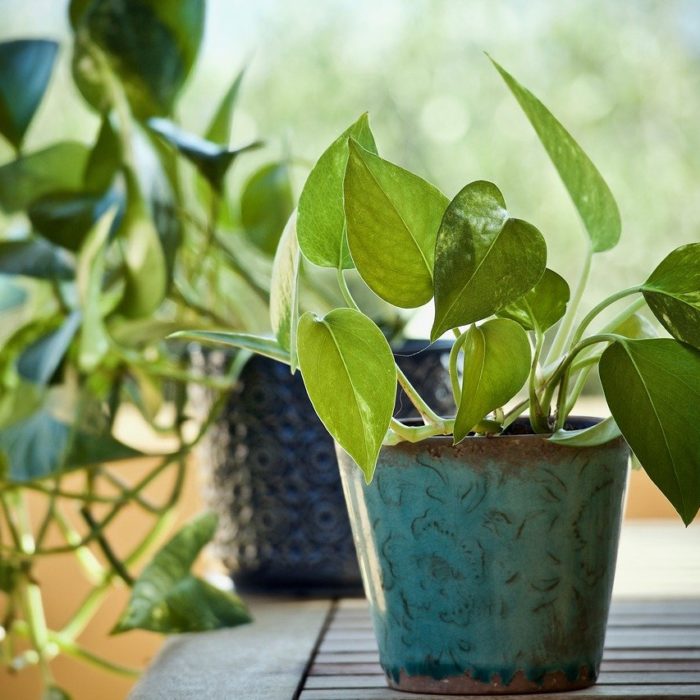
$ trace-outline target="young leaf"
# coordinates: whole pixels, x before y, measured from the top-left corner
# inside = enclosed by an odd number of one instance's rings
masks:
[[[438,232],[435,254],[434,282],[435,288],[435,318],[431,334],[433,341],[446,331],[461,325],[466,325],[490,316],[532,289],[543,275],[546,267],[546,247],[543,237],[535,227],[521,220],[508,218],[503,196],[493,183],[477,180],[463,188],[448,205]]]
[[[474,426],[487,416],[490,411],[502,406],[518,392],[527,379],[531,363],[530,345],[526,333],[519,324],[508,319],[492,319],[479,326],[473,326],[469,329],[463,346],[464,366],[461,395],[454,428],[454,438],[455,444],[464,439]]]
[[[576,430],[559,430],[550,437],[549,441],[554,443],[572,447],[592,447],[604,444],[620,436],[621,432],[613,417],[610,416],[590,427]]]
[[[280,346],[290,352],[293,372],[296,356],[296,336],[298,320],[298,281],[300,258],[300,253],[296,235],[296,211],[289,219],[282,235],[273,263],[270,296],[270,317],[271,325]]]
[[[563,278],[551,269],[547,268],[535,287],[526,294],[498,311],[497,316],[504,318],[508,318],[518,322],[526,330],[534,330],[535,325],[543,332],[550,328],[561,319],[565,312],[570,296],[569,286]]]
[[[58,44],[54,41],[35,39],[11,41],[0,43],[0,131],[16,149],[20,149],[24,136],[43,97],[50,78],[58,49]]]
[[[177,633],[210,630],[234,626],[250,622],[251,618],[245,606],[238,596],[219,589],[195,577],[190,570],[200,551],[214,536],[217,525],[217,517],[212,513],[206,513],[191,520],[167,543],[156,554],[135,582],[128,604],[112,633],[120,633],[135,629],[142,629],[163,633]]]
[[[269,255],[274,255],[282,232],[294,206],[294,201],[288,165],[283,162],[265,164],[247,180],[241,195],[241,221],[248,237],[257,247]]]
[[[317,414],[330,434],[347,451],[364,473],[367,483],[371,481],[381,445],[390,423],[395,401],[397,376],[393,355],[386,339],[374,323],[361,313],[352,309],[343,308],[332,311],[321,319],[308,312],[300,318],[298,330],[298,352],[299,364],[307,392]]]
[[[593,163],[563,126],[540,101],[497,63],[491,60],[531,123],[568,191],[589,235],[593,252],[601,252],[613,248],[620,239],[621,223],[618,207],[607,184]]]
[[[609,346],[601,357],[599,371],[607,402],[614,418],[630,447],[654,482],[677,510],[687,525],[692,521],[700,506],[700,430],[698,426],[698,407],[700,403],[700,350],[671,339],[619,340]]]
[[[168,337],[175,339],[187,340],[209,345],[220,345],[247,350],[252,352],[286,364],[290,363],[289,351],[283,348],[276,339],[268,337],[244,333],[216,331],[206,331],[188,330],[174,333]]]
[[[9,213],[26,210],[30,203],[42,196],[54,191],[76,191],[81,189],[83,184],[83,175],[90,151],[82,144],[75,142],[62,142],[24,156],[0,166],[0,208]]]
[[[205,133],[205,137],[208,141],[228,145],[230,141],[232,126],[233,112],[242,81],[245,73],[245,67],[238,74],[222,99]]]
[[[69,280],[74,277],[74,263],[71,255],[60,248],[39,238],[21,240],[0,241],[0,274],[20,275],[42,279]]]
[[[679,247],[670,253],[657,267],[642,286],[643,294],[648,305],[656,317],[671,335],[700,349],[700,242]]]
[[[302,253],[309,261],[322,267],[343,268],[350,268],[354,267],[347,245],[345,230],[345,216],[343,202],[344,195],[343,184],[349,153],[348,140],[353,137],[361,146],[373,153],[377,152],[373,136],[370,130],[367,115],[363,114],[357,121],[341,134],[321,156],[309,175],[300,197],[298,207],[297,235]]]
[[[344,205],[347,224],[347,240],[355,266],[365,282],[377,295],[396,306],[408,308],[421,306],[433,297],[433,270],[436,238],[442,217],[449,202],[443,194],[428,182],[364,149],[352,137],[349,141],[349,155],[344,183]]]

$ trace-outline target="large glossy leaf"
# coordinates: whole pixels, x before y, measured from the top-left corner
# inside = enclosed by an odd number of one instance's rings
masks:
[[[569,133],[536,96],[518,82],[496,62],[491,59],[531,123],[568,191],[589,235],[593,252],[600,252],[613,248],[620,238],[621,222],[618,207],[607,184],[593,163]]]
[[[493,410],[502,406],[518,392],[527,379],[531,363],[530,345],[526,333],[517,322],[507,319],[492,319],[479,326],[472,326],[468,331],[463,347],[464,359],[461,395],[454,427],[454,442],[460,442],[482,420]]]
[[[344,308],[334,310],[322,318],[306,312],[300,319],[298,330],[298,359],[306,390],[317,414],[330,434],[361,468],[367,482],[371,480],[381,445],[390,423],[395,401],[397,375],[393,356],[387,341],[377,326],[359,311]]]
[[[205,133],[205,138],[209,141],[225,145],[230,143],[234,110],[240,88],[245,72],[245,67],[237,75],[222,99]]]
[[[64,280],[72,279],[74,275],[74,263],[72,257],[60,248],[48,242],[38,238],[8,241],[0,241],[0,274],[19,275],[43,279]]]
[[[21,287],[1,276],[0,277],[0,312],[8,311],[22,305],[27,300],[27,292]]]
[[[121,203],[121,199],[115,190],[100,194],[62,192],[52,193],[38,199],[30,205],[27,212],[35,231],[53,243],[75,252],[79,250],[88,232],[96,221],[112,206]]]
[[[194,576],[190,570],[200,551],[214,536],[217,525],[217,518],[212,512],[192,519],[167,543],[156,554],[135,582],[128,604],[112,633],[119,633],[135,629],[142,629],[163,633],[177,633],[210,630],[251,622],[251,618],[245,606],[238,596],[219,589]]]
[[[131,318],[147,316],[157,309],[165,297],[167,282],[167,268],[163,250],[159,236],[140,191],[134,175],[127,171],[127,205],[118,235],[123,241],[123,251],[126,270],[126,282],[124,294],[119,308],[122,313]]]
[[[686,525],[692,521],[700,506],[700,428],[698,424],[698,407],[700,403],[700,350],[671,339],[619,340],[607,348],[601,357],[599,371],[607,402],[614,418],[626,440],[646,471],[679,513]]]
[[[80,326],[81,314],[77,311],[70,314],[59,328],[43,336],[26,348],[19,357],[17,367],[19,374],[27,380],[40,385],[44,385],[48,383],[63,359]]]
[[[236,149],[232,149],[209,141],[182,129],[169,120],[161,118],[152,118],[147,122],[150,128],[178,150],[185,157],[192,162],[202,175],[217,192],[222,193],[226,173],[237,157],[242,153],[259,148],[262,144],[259,140]]]
[[[31,202],[46,194],[57,191],[76,191],[82,188],[83,176],[89,153],[88,149],[82,144],[75,142],[62,142],[24,156],[0,166],[0,208],[9,213],[25,210]]]
[[[302,252],[309,261],[322,267],[343,268],[350,268],[354,266],[347,245],[345,231],[344,194],[343,185],[349,154],[348,140],[352,137],[364,148],[373,153],[377,152],[373,136],[370,130],[367,115],[363,114],[360,118],[338,137],[320,157],[308,177],[299,199],[298,210],[297,235]]]
[[[603,420],[590,427],[576,430],[557,430],[549,439],[549,441],[558,444],[573,447],[592,447],[604,444],[622,435],[612,415]]]
[[[18,151],[25,134],[42,99],[50,78],[58,49],[57,42],[39,39],[26,39],[0,43],[0,131]]]
[[[260,249],[271,256],[275,253],[282,231],[294,207],[294,201],[288,163],[277,162],[264,165],[251,176],[245,184],[241,197],[241,222],[245,228],[248,238]]]
[[[290,363],[289,352],[281,346],[276,339],[268,337],[244,333],[217,331],[208,331],[188,330],[174,333],[168,337],[184,340],[189,340],[207,345],[219,345],[247,350],[252,352],[286,364]]]
[[[203,31],[205,8],[205,0],[73,0],[70,10],[71,18],[76,34],[73,62],[73,74],[77,85],[88,102],[99,111],[106,111],[112,104],[109,72],[119,77],[132,110],[139,119],[171,113],[176,98],[195,61]]]
[[[344,205],[347,224],[347,241],[356,268],[369,287],[381,298],[399,307],[411,308],[423,305],[433,297],[433,271],[436,237],[444,213],[449,201],[440,191],[428,182],[364,149],[352,137],[349,142],[349,155],[344,184]]]
[[[509,218],[502,195],[496,186],[490,182],[476,181],[463,188],[450,203],[443,218],[437,237],[434,273],[435,297],[435,318],[430,339],[435,340],[445,331],[486,318],[516,300],[535,286],[546,269],[546,247],[543,237],[535,227],[521,220]]]
[[[294,358],[292,365],[292,371],[296,362],[296,336],[298,320],[298,280],[300,260],[300,252],[296,236],[296,212],[294,212],[287,223],[273,262],[270,296],[270,317],[271,325],[280,346],[290,352],[290,361]]]
[[[653,313],[671,335],[700,349],[700,242],[679,247],[670,253],[654,270],[642,287],[644,296]]]
[[[570,296],[569,286],[563,278],[551,269],[547,268],[535,287],[526,294],[498,311],[497,315],[504,318],[508,318],[516,321],[527,330],[534,330],[536,325],[542,333],[559,321],[565,313]]]

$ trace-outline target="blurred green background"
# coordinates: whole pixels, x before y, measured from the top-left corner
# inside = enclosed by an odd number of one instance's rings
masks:
[[[202,54],[178,107],[182,125],[199,133],[211,116],[199,106],[215,104],[241,66],[249,65],[234,125],[235,143],[261,135],[304,162],[313,162],[328,143],[363,111],[368,111],[383,156],[417,171],[451,196],[468,181],[485,178],[499,183],[514,214],[534,222],[547,237],[551,265],[573,282],[584,242],[579,223],[563,187],[528,124],[482,52],[488,51],[543,99],[580,142],[607,179],[621,207],[624,239],[615,251],[599,256],[592,275],[590,302],[645,278],[666,250],[700,239],[700,1],[650,0],[629,3],[600,0],[471,0],[467,3],[447,0],[335,0],[331,2],[210,0]],[[64,42],[57,72],[27,140],[28,150],[68,137],[91,142],[99,122],[80,102],[69,79],[70,55],[66,2],[62,0],[1,0],[0,40],[21,37],[52,37]],[[412,326],[413,333],[424,332],[432,315],[427,309]],[[241,179],[257,164],[253,156],[236,174]],[[2,163],[12,155],[4,143],[0,148]]]

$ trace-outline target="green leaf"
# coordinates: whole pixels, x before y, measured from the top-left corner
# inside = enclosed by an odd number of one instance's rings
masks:
[[[88,149],[82,144],[75,142],[62,142],[24,156],[0,166],[0,206],[7,214],[27,209],[30,203],[42,196],[59,190],[68,191],[76,191],[82,188],[83,176],[89,153]]]
[[[568,284],[562,277],[548,267],[535,287],[526,294],[497,312],[498,317],[508,318],[516,321],[526,330],[534,330],[535,324],[543,333],[563,317],[570,297],[570,292]]]
[[[399,307],[411,308],[423,305],[433,297],[433,271],[436,237],[444,213],[449,201],[443,194],[428,182],[364,149],[352,137],[349,141],[349,154],[344,184],[344,204],[347,223],[347,240],[353,261],[364,281],[379,297]]]
[[[549,441],[558,444],[573,447],[592,447],[605,444],[621,435],[620,429],[612,416],[610,416],[590,427],[576,430],[557,430],[549,439]]]
[[[71,696],[67,692],[61,688],[55,685],[50,685],[43,690],[42,696],[42,700],[71,700]]]
[[[58,49],[58,44],[53,41],[37,39],[11,41],[0,43],[0,131],[16,149],[20,149],[25,134],[42,99],[50,78]]]
[[[431,333],[433,341],[446,331],[461,325],[466,325],[490,316],[534,288],[544,273],[546,266],[546,247],[543,237],[535,227],[521,220],[509,218],[502,195],[494,184],[484,181],[476,181],[463,188],[450,203],[443,218],[437,237],[434,274],[435,296],[435,319]]]
[[[22,305],[27,300],[27,292],[20,287],[14,284],[0,275],[0,312],[10,311]]]
[[[126,269],[125,291],[118,310],[130,318],[144,317],[152,313],[159,307],[165,296],[167,284],[167,268],[164,253],[159,236],[133,173],[126,171],[127,187],[127,205],[118,235],[124,243],[124,258]]]
[[[111,72],[118,76],[134,114],[142,120],[151,116],[169,114],[197,56],[204,26],[205,0],[77,0],[73,0],[70,11],[76,38],[73,61],[73,76],[86,101],[103,113],[111,106],[113,89]]]
[[[70,192],[51,193],[40,198],[30,205],[27,212],[35,231],[53,243],[75,252],[79,250],[88,232],[96,221],[112,206],[122,203],[116,192],[111,191],[98,195]]]
[[[10,241],[0,241],[0,274],[17,275],[53,280],[68,280],[74,278],[74,263],[72,257],[60,248],[48,242],[38,238]]]
[[[127,607],[121,616],[112,633],[119,633],[135,629],[142,629],[163,633],[177,633],[210,630],[234,626],[250,622],[251,618],[245,606],[238,596],[219,589],[193,576],[190,570],[200,551],[214,536],[217,525],[217,517],[212,513],[207,513],[190,521],[167,543],[155,555],[135,582]]]
[[[84,181],[85,189],[90,192],[102,193],[110,187],[116,174],[122,163],[122,145],[111,122],[109,114],[105,114],[102,119],[102,123],[95,143],[91,151],[85,168]]]
[[[349,154],[348,140],[352,137],[364,148],[374,153],[378,152],[370,129],[367,115],[363,114],[360,118],[338,137],[321,156],[309,175],[299,199],[297,229],[298,240],[303,254],[309,261],[322,267],[343,268],[350,268],[354,267],[347,245],[345,232],[344,193],[343,185]]]
[[[25,349],[19,357],[17,366],[19,374],[27,380],[40,385],[47,384],[56,371],[67,351],[80,326],[81,314],[77,311],[70,314],[59,328],[40,338]]]
[[[568,191],[589,235],[593,252],[601,252],[613,248],[620,239],[621,223],[618,207],[607,184],[593,163],[569,133],[542,103],[526,88],[519,83],[497,63],[491,60],[532,125]]]
[[[241,197],[241,222],[246,230],[248,238],[260,249],[270,255],[274,255],[285,225],[294,207],[294,201],[288,165],[284,162],[265,164],[246,181]]]
[[[670,253],[657,267],[642,286],[643,294],[648,305],[656,317],[671,335],[700,349],[700,242],[679,247]]]
[[[518,392],[528,377],[531,359],[530,345],[526,333],[517,322],[507,319],[492,319],[479,326],[472,326],[468,331],[463,347],[464,359],[461,395],[454,428],[454,438],[455,444],[465,438],[472,429],[494,409],[502,406]]]
[[[298,330],[298,352],[299,364],[306,389],[315,410],[327,430],[363,471],[367,482],[371,482],[380,448],[390,423],[395,403],[397,374],[393,356],[387,341],[377,326],[360,312],[341,307],[320,318],[308,312],[300,318]]]
[[[185,330],[171,334],[169,338],[193,341],[207,345],[220,345],[247,350],[252,352],[286,364],[290,362],[289,352],[282,347],[276,339],[268,337],[244,333],[216,331]]]
[[[205,133],[205,138],[209,141],[226,145],[230,143],[234,108],[245,72],[245,68],[240,71],[223,97]]]
[[[643,339],[616,341],[604,351],[600,361],[599,372],[608,405],[624,437],[650,477],[677,510],[687,525],[692,521],[700,506],[700,428],[698,424],[698,407],[700,403],[700,350],[671,339]]]
[[[222,193],[225,177],[234,160],[242,153],[262,147],[262,142],[256,141],[237,149],[233,149],[210,142],[198,136],[185,131],[169,120],[160,118],[153,118],[148,120],[148,126],[156,133],[173,146],[197,168],[202,175],[218,193]]]
[[[611,333],[633,339],[653,338],[657,337],[656,328],[646,317],[639,313],[635,313],[619,324]]]
[[[270,296],[270,319],[272,328],[281,347],[290,352],[290,360],[294,366],[296,362],[296,339],[298,320],[298,281],[300,261],[300,252],[296,236],[296,211],[291,216],[284,230],[273,263]]]

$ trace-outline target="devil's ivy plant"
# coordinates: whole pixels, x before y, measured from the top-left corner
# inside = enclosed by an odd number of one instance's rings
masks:
[[[371,481],[381,446],[446,434],[458,442],[472,435],[501,434],[520,415],[528,410],[532,430],[559,444],[580,448],[605,443],[622,433],[639,461],[686,522],[691,523],[700,506],[700,243],[689,244],[671,252],[643,282],[606,298],[583,316],[579,314],[593,257],[614,247],[622,233],[618,206],[602,176],[575,140],[539,99],[494,61],[495,66],[535,130],[559,174],[581,218],[588,242],[580,279],[571,294],[567,281],[548,267],[545,240],[535,226],[511,215],[497,185],[484,181],[471,182],[450,199],[425,180],[379,156],[365,114],[326,150],[309,176],[299,202],[295,234],[292,223],[278,251],[273,286],[276,339],[239,334],[187,333],[192,337],[246,348],[299,366],[311,401],[329,432]],[[398,307],[414,308],[434,299],[435,312],[431,341],[450,331],[455,337],[449,367],[457,410],[455,418],[435,415],[395,364],[386,341],[346,288],[345,271],[353,267],[375,294]],[[295,289],[298,249],[304,258],[335,270],[346,304],[323,316],[298,313]],[[611,417],[586,430],[567,431],[567,419],[590,371],[597,366]],[[423,416],[422,426],[408,426],[391,417],[398,382]],[[646,304],[670,335],[667,339],[650,337],[650,325],[638,312]],[[599,315],[617,302],[631,298],[612,319],[600,320]]]

